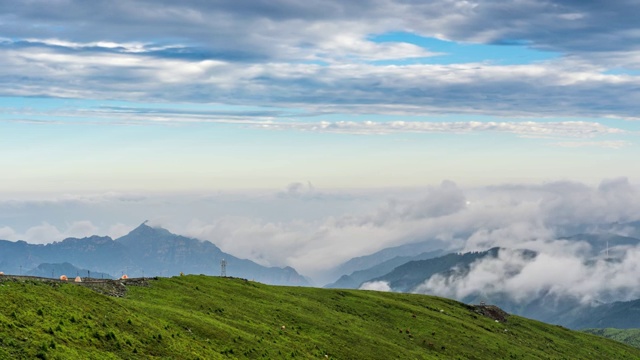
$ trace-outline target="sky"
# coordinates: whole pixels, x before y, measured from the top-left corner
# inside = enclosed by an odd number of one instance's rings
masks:
[[[0,211],[0,238],[43,243],[93,233],[118,236],[147,219],[179,232],[222,243],[224,248],[270,265],[311,265],[305,256],[280,257],[281,250],[332,254],[333,246],[306,247],[300,244],[345,244],[347,238],[380,239],[356,241],[342,258],[413,240],[417,235],[398,234],[395,227],[375,226],[364,232],[340,232],[342,218],[368,218],[390,203],[429,199],[452,184],[466,194],[487,194],[504,187],[523,189],[569,183],[587,193],[598,194],[604,184],[623,182],[629,192],[635,191],[640,168],[634,165],[639,157],[640,35],[636,14],[640,9],[637,1],[546,1],[542,0],[432,1],[391,0],[351,1],[160,1],[0,0]],[[225,233],[231,240],[206,231],[226,221],[230,224],[256,224],[261,230],[252,235]],[[516,203],[530,197],[530,190],[510,193]],[[605,208],[618,206],[622,196],[602,199]],[[640,218],[638,213],[624,213],[625,220]],[[314,262],[309,273],[323,267]],[[268,244],[261,251],[256,239]],[[317,262],[331,263],[319,255]]]

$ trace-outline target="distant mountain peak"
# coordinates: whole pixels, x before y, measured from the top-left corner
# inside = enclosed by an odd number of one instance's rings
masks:
[[[144,222],[130,232],[126,236],[132,235],[141,236],[160,236],[175,235],[170,232],[162,227],[153,227],[146,224],[150,221],[146,220]]]

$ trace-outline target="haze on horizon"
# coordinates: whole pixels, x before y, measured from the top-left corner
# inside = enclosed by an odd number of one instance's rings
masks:
[[[509,241],[549,240],[568,232],[568,224],[580,229],[640,219],[637,197],[640,84],[640,33],[635,15],[640,7],[635,1],[432,1],[423,3],[394,0],[364,1],[251,1],[118,1],[39,0],[26,2],[0,1],[0,239],[46,243],[72,236],[104,235],[121,236],[146,219],[177,233],[212,241],[226,251],[267,265],[296,267],[302,274],[322,277],[326,269],[348,259],[390,246],[426,239],[446,240],[454,248],[475,249]]]

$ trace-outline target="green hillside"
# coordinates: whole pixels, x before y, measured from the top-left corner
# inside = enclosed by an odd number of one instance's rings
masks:
[[[186,276],[149,281],[149,286],[129,286],[126,296],[120,298],[103,295],[79,285],[4,278],[0,284],[0,296],[4,305],[0,311],[0,358],[95,359],[171,358],[176,359],[260,358],[411,359],[639,359],[640,350],[614,341],[514,316],[502,323],[476,313],[473,308],[451,300],[420,295],[329,289],[269,286],[238,279],[197,276]]]
[[[619,329],[611,328],[597,329],[586,329],[582,331],[596,335],[604,337],[628,344],[635,347],[640,348],[640,329]]]

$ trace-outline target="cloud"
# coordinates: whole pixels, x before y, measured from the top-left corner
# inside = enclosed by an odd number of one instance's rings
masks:
[[[24,240],[30,243],[39,244],[43,244],[50,243],[54,241],[58,241],[63,239],[64,235],[54,226],[45,222],[40,225],[29,228],[24,235]]]
[[[405,121],[383,122],[365,121],[361,122],[347,121],[333,122],[307,123],[302,122],[290,123],[268,123],[259,126],[263,128],[282,130],[289,129],[317,132],[329,132],[353,134],[386,134],[399,132],[404,133],[462,133],[485,132],[509,133],[524,137],[566,137],[589,138],[604,135],[625,133],[624,130],[608,127],[595,122],[576,121],[556,122],[536,122],[532,121],[512,122],[481,122],[477,121],[461,122],[433,122]],[[603,141],[601,142],[561,142],[557,145],[568,147],[593,146],[611,147],[616,148],[629,144],[625,141]]]
[[[631,145],[631,143],[627,141],[619,140],[615,140],[613,141],[565,141],[556,143],[557,146],[569,148],[593,147],[597,147],[611,149],[620,149]]]
[[[118,224],[111,225],[108,230],[107,232],[107,236],[109,236],[113,239],[116,239],[125,235],[129,233],[132,229],[132,227],[121,223],[116,223]]]
[[[97,235],[99,228],[90,221],[74,221],[66,226],[62,231],[58,227],[46,222],[27,228],[24,233],[20,233],[7,226],[0,228],[0,239],[13,241],[22,240],[34,244],[45,244],[63,240],[70,237],[81,238]]]
[[[466,2],[445,0],[423,3],[394,0],[358,1],[307,1],[302,5],[283,0],[254,2],[251,6],[218,1],[210,2],[190,1],[176,2],[140,0],[113,4],[69,0],[54,2],[36,1],[0,5],[0,65],[4,96],[38,96],[95,99],[126,99],[130,101],[208,103],[276,106],[310,110],[389,114],[399,111],[422,116],[432,114],[464,114],[529,117],[550,117],[565,116],[637,118],[638,77],[625,70],[640,68],[640,42],[633,10],[639,6],[630,0],[610,3],[531,1],[498,1]],[[441,53],[409,40],[375,42],[376,34],[409,33],[419,37],[446,39],[461,43],[497,44],[558,52],[560,56],[552,60],[519,65],[502,65],[483,62],[443,64],[427,61]],[[377,130],[333,122],[330,127],[364,131]],[[620,147],[621,142],[600,142],[597,146]],[[390,65],[374,64],[378,60],[394,60]],[[390,124],[381,124],[379,131],[390,131]],[[417,63],[406,62],[411,59],[423,59]],[[160,114],[155,121],[167,121]],[[559,146],[576,146],[569,142]]]
[[[550,265],[574,258],[576,268],[592,250],[579,240],[561,239],[575,234],[610,230],[630,235],[635,230],[623,224],[640,219],[640,193],[637,186],[625,178],[605,179],[597,186],[565,181],[531,184],[506,184],[474,188],[463,187],[451,181],[419,188],[328,191],[300,182],[292,182],[282,190],[174,195],[137,194],[132,202],[123,194],[68,196],[45,199],[0,201],[0,217],[3,222],[0,232],[10,239],[41,243],[58,241],[67,236],[106,235],[117,237],[125,234],[147,219],[177,234],[210,241],[226,252],[270,266],[291,266],[321,284],[336,280],[332,270],[347,260],[393,246],[425,241],[450,251],[480,251],[496,246],[515,249],[531,249],[543,255],[538,261],[548,261]],[[517,255],[505,253],[500,263],[483,265],[477,269],[506,269],[521,266],[525,274],[545,265],[524,263]],[[528,278],[521,277],[504,284],[503,288],[510,291]],[[449,288],[454,294],[469,294],[469,285]],[[614,279],[612,264],[601,264],[603,273]],[[627,259],[621,262],[625,268],[633,268],[632,248]],[[614,297],[614,287],[601,294]],[[616,278],[617,282],[627,284],[623,278]],[[632,294],[625,290],[621,294]]]
[[[313,197],[316,193],[313,185],[309,181],[306,185],[300,182],[295,182],[288,184],[284,191],[279,192],[277,196],[283,198],[292,198],[309,197]]]
[[[466,198],[463,190],[457,186],[457,184],[449,180],[445,180],[438,186],[425,189],[423,194],[420,194],[418,199],[413,199],[409,201],[390,200],[386,205],[379,208],[375,215],[368,217],[363,217],[359,220],[370,221],[376,224],[385,224],[405,220],[415,220],[437,218],[458,213],[466,209]]]
[[[307,275],[315,276],[319,282],[334,280],[327,278],[327,273],[335,266],[355,256],[419,238],[428,239],[432,234],[436,237],[440,234],[425,230],[421,223],[435,219],[444,218],[463,211],[466,203],[463,192],[454,182],[446,181],[440,185],[423,189],[417,193],[412,192],[412,200],[397,199],[379,205],[377,209],[368,209],[362,212],[362,206],[358,206],[360,214],[348,212],[343,215],[333,215],[305,221],[298,219],[299,214],[292,214],[293,219],[286,221],[266,221],[256,218],[224,216],[210,221],[195,220],[189,223],[183,232],[189,236],[212,241],[225,251],[238,256],[251,259],[265,265],[278,266],[288,265]],[[331,196],[303,198],[306,202],[299,204],[307,212],[327,201],[345,201]],[[283,206],[286,204],[278,202],[271,206]],[[169,224],[165,224],[170,230],[177,228]],[[389,196],[388,191],[382,196]],[[299,185],[294,185],[295,190]]]
[[[575,68],[573,64],[560,61],[544,65],[488,65],[476,64],[381,66],[366,64],[330,64],[256,63],[251,65],[215,60],[198,60],[150,57],[133,54],[70,54],[48,49],[32,48],[8,50],[0,48],[0,74],[7,84],[0,94],[6,96],[48,96],[99,99],[126,98],[130,101],[192,102],[197,103],[214,102],[239,105],[261,105],[304,109],[311,112],[321,109],[325,112],[394,114],[399,112],[407,115],[420,116],[449,113],[520,117],[540,117],[565,116],[637,118],[635,105],[639,99],[633,90],[637,85],[637,77],[602,74],[597,68]],[[119,121],[136,120],[172,123],[169,114],[118,113],[113,111],[108,115]],[[250,120],[241,113],[230,118],[197,116],[182,113],[181,121],[227,121]],[[387,123],[377,129],[360,125],[358,130],[373,131],[388,131],[396,127],[419,131],[419,125]],[[337,130],[359,126],[348,122],[328,124]],[[494,122],[494,128],[514,126],[512,122]],[[321,123],[303,127],[321,129],[326,126]],[[29,120],[22,113],[16,119]],[[102,116],[96,112],[85,115]],[[443,128],[447,124],[434,124]]]
[[[23,235],[15,234],[12,236],[15,238],[19,237],[20,240],[24,240],[29,243],[36,244],[47,244],[56,241],[60,241],[70,237],[81,238],[96,235],[98,228],[90,221],[84,220],[82,221],[75,221],[67,225],[67,227],[61,231],[57,227],[46,222],[29,228]]]
[[[41,124],[127,125],[163,124],[169,126],[174,126],[204,123],[233,124],[257,129],[286,131],[290,130],[307,132],[366,135],[384,135],[398,133],[438,133],[459,134],[482,133],[505,133],[527,138],[556,139],[587,139],[578,141],[561,141],[553,144],[557,146],[573,148],[582,147],[599,147],[615,149],[631,145],[631,142],[622,140],[585,140],[607,136],[634,135],[629,131],[592,121],[562,121],[558,122],[525,120],[521,121],[458,121],[442,122],[423,120],[370,121],[315,121],[311,118],[324,115],[320,112],[291,112],[279,110],[214,110],[202,111],[178,109],[160,109],[129,107],[99,107],[101,108],[69,109],[46,111],[50,115],[67,119],[63,121],[53,120],[0,119],[0,121],[25,122]],[[46,113],[31,110],[27,115],[41,117]],[[6,113],[12,113],[11,109],[5,109]],[[126,194],[120,196],[136,196]]]
[[[640,246],[622,246],[611,243],[611,259],[606,259],[603,252],[605,246],[604,239],[600,246],[589,244],[580,237],[562,238],[566,236],[582,233],[620,233],[624,235],[633,235],[638,231],[632,226],[615,225],[627,223],[640,219],[639,195],[637,189],[625,178],[603,180],[598,187],[590,187],[579,183],[559,182],[538,185],[494,186],[487,193],[494,195],[491,207],[498,211],[491,214],[491,219],[497,216],[507,216],[508,221],[477,227],[465,241],[462,251],[479,251],[498,246],[503,248],[496,258],[487,257],[473,263],[468,272],[459,270],[446,274],[439,274],[427,279],[413,291],[463,299],[469,297],[505,296],[522,304],[541,297],[555,301],[560,298],[572,298],[584,304],[630,300],[640,297],[637,274],[637,261],[640,254]],[[519,249],[529,249],[538,252],[536,257],[526,256]],[[473,203],[469,208],[473,213]]]
[[[341,36],[384,32],[398,29],[457,41],[498,43],[502,44],[525,43],[535,47],[573,53],[637,49],[638,37],[633,10],[639,5],[630,0],[612,3],[569,1],[560,3],[548,1],[497,1],[467,2],[444,0],[425,3],[398,1],[308,1],[303,4],[295,4],[285,0],[255,2],[249,7],[241,3],[184,1],[180,2],[142,0],[112,4],[76,1],[61,1],[54,4],[41,0],[0,6],[3,34],[10,38],[50,38],[52,33],[70,42],[90,43],[96,40],[121,42],[133,39],[143,43],[160,39],[175,39],[217,48],[222,52],[252,52],[262,56],[282,56],[300,48],[316,48],[328,40]]]
[[[553,253],[549,247],[534,258],[523,257],[521,252],[505,249],[500,251],[497,258],[485,258],[472,263],[469,273],[448,275],[435,275],[416,288],[415,292],[435,294],[461,299],[470,296],[489,296],[499,294],[505,294],[518,303],[525,303],[541,297],[553,299],[566,298],[573,298],[584,304],[594,304],[615,301],[627,301],[640,297],[639,282],[637,275],[640,248],[634,247],[627,249],[619,261],[611,261],[603,259],[588,262],[576,252]]]
[[[312,59],[341,63],[359,61],[373,61],[424,58],[441,55],[441,53],[431,52],[414,44],[398,42],[390,42],[378,43],[365,39],[350,35],[338,35],[319,44]]]
[[[65,236],[73,237],[78,238],[88,237],[97,234],[98,228],[90,221],[85,221],[78,221],[71,223],[65,233]]]
[[[7,226],[2,226],[4,227],[0,227],[0,240],[16,240],[16,235],[15,231],[12,228]]]
[[[384,281],[376,281],[372,282],[367,282],[363,283],[360,287],[360,290],[367,290],[378,291],[389,292],[392,290],[391,289],[388,282]]]
[[[321,282],[333,280],[326,277],[331,268],[353,257],[375,252],[385,247],[420,241],[431,241],[454,251],[476,251],[498,246],[513,248],[525,248],[565,256],[585,253],[584,244],[556,239],[578,233],[605,229],[615,222],[625,222],[640,218],[640,197],[635,187],[625,178],[604,181],[596,188],[579,183],[557,182],[535,185],[506,185],[474,189],[462,189],[450,182],[420,190],[390,193],[391,199],[384,202],[381,198],[377,207],[337,216],[322,217],[311,221],[262,221],[257,219],[224,217],[210,221],[192,222],[184,231],[191,236],[212,241],[226,251],[271,265],[291,265],[303,273],[313,276]],[[312,207],[307,201],[306,208]]]

